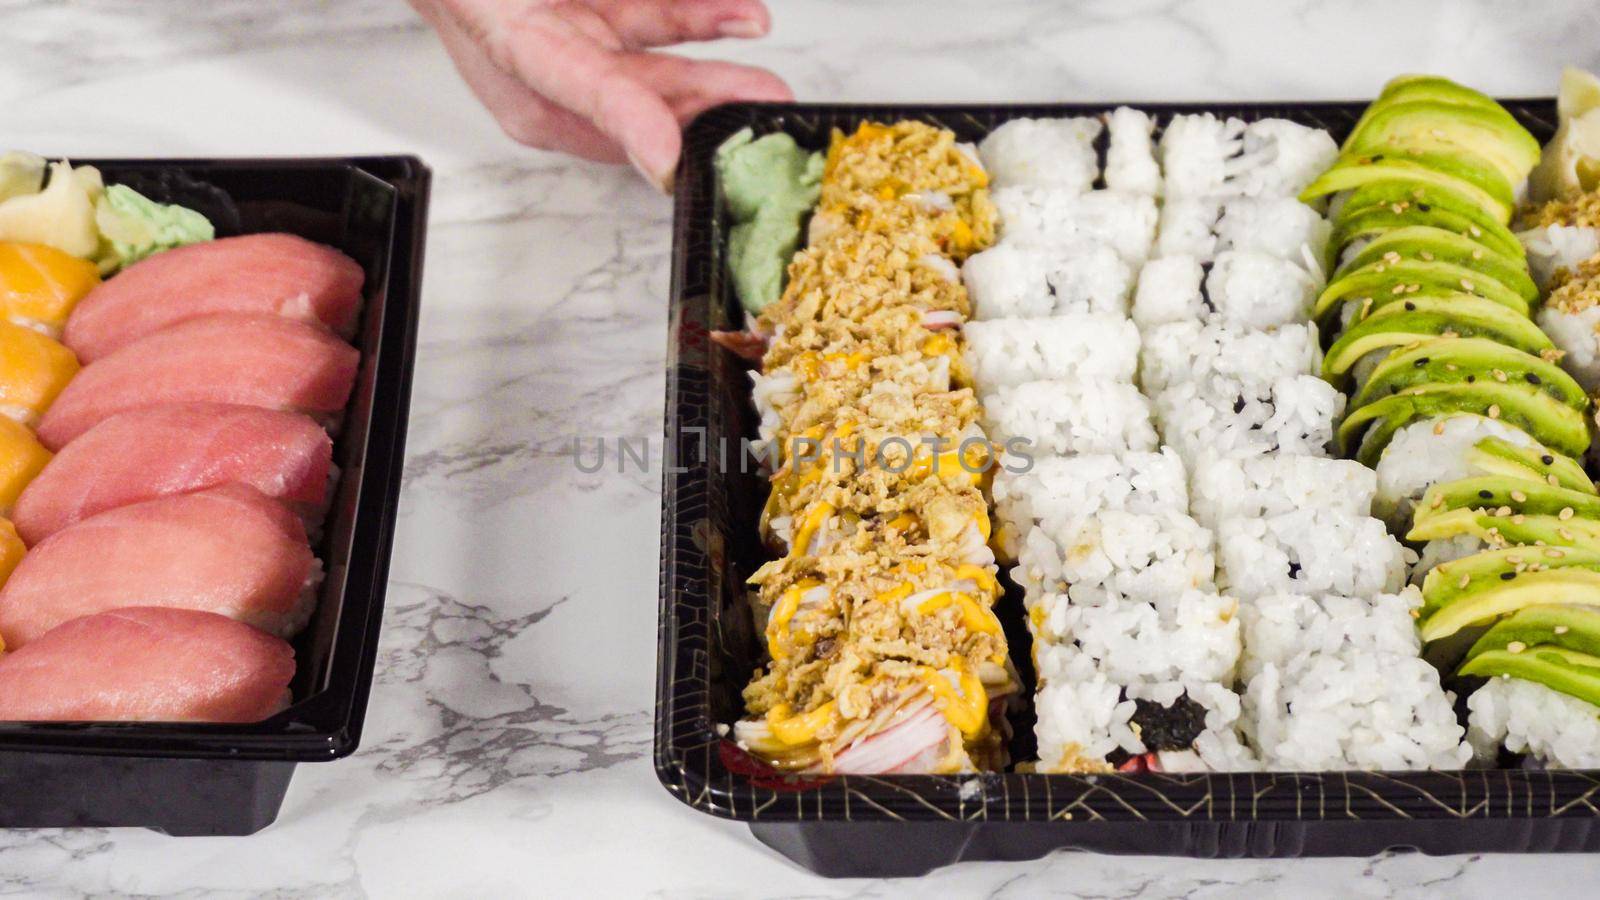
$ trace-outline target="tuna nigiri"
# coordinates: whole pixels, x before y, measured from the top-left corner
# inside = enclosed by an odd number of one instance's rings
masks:
[[[32,547],[0,591],[0,638],[8,649],[22,648],[65,621],[127,605],[174,607],[211,611],[242,621],[283,638],[302,629],[316,599],[311,590],[315,561],[300,521],[284,507],[249,486],[229,484],[193,493],[159,498],[105,512],[64,529]]]
[[[31,430],[9,418],[0,417],[0,515],[11,515],[13,506],[23,491],[51,460],[51,454],[39,442]]]
[[[76,303],[101,281],[95,264],[46,245],[14,242],[0,242],[0,310],[7,319],[17,324],[37,328],[58,337]]]
[[[13,513],[18,531],[30,546],[88,516],[132,503],[232,482],[245,483],[286,504],[312,522],[325,510],[333,447],[327,433],[307,416],[246,406],[214,403],[169,403],[137,409],[105,419],[67,445],[22,492]]]
[[[215,312],[266,313],[322,325],[348,337],[357,315],[364,275],[360,266],[337,250],[288,234],[273,233],[242,236],[194,244],[162,252],[137,263],[95,288],[79,302],[66,326],[65,341],[86,364],[151,333],[188,318]]]
[[[288,705],[288,685],[295,671],[294,651],[285,641],[215,613],[169,608],[130,607],[79,618],[61,625],[28,646],[0,658],[0,721],[142,721],[253,722],[266,718]]]
[[[39,425],[39,437],[46,447],[57,450],[100,421],[118,413],[161,403],[193,401],[233,403],[272,409],[301,411],[329,419],[342,409],[351,391],[360,353],[334,335],[314,326],[268,314],[222,313],[190,319],[140,339],[84,368],[57,398]]]
[[[0,320],[0,414],[27,425],[33,425],[79,370],[77,359],[67,347],[34,329]]]

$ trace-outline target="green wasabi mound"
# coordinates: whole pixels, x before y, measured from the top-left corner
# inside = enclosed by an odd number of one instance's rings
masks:
[[[102,238],[97,261],[103,271],[113,271],[165,250],[188,244],[213,240],[214,226],[202,214],[178,205],[158,203],[123,185],[109,185],[96,201],[94,217]]]
[[[787,265],[799,245],[804,220],[819,198],[824,155],[802,150],[788,134],[775,133],[754,140],[748,127],[728,139],[716,152],[715,167],[733,224],[728,238],[728,265],[735,289],[744,309],[755,315],[780,297]]]

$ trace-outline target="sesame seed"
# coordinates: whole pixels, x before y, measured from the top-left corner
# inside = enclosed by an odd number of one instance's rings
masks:
[[[1495,368],[1492,372],[1493,377],[1498,381],[1503,383],[1508,381],[1507,374],[1503,371]]]
[[[1469,227],[1470,234],[1475,237],[1481,236],[1482,232],[1481,227],[1473,225]]]
[[[1460,282],[1463,289],[1470,292],[1475,288],[1473,282],[1468,279],[1462,278]]]
[[[1414,293],[1420,291],[1421,287],[1420,283],[1414,283],[1408,287],[1408,293]]]
[[[1471,257],[1475,260],[1481,260],[1484,256],[1482,249],[1472,251]]]
[[[1519,565],[1523,561],[1521,555],[1506,555],[1506,561],[1514,565]]]
[[[1549,558],[1559,559],[1565,557],[1565,552],[1558,548],[1548,548],[1544,551],[1544,555]]]
[[[1398,252],[1394,251],[1387,251],[1382,258],[1387,262],[1393,264],[1401,262],[1402,258]]]
[[[1564,540],[1571,541],[1575,538],[1574,537],[1571,531],[1565,528],[1558,528],[1557,531],[1558,536]]]
[[[1528,567],[1528,564],[1518,564],[1515,569],[1515,572],[1520,573],[1527,571]]]
[[[1546,479],[1549,484],[1553,486],[1559,486],[1559,480],[1555,474],[1551,472]]]
[[[1526,494],[1518,490],[1513,490],[1510,494],[1511,500],[1521,503],[1527,500]]]
[[[1500,579],[1506,581],[1513,580],[1516,576],[1517,573],[1510,571],[1500,573]]]
[[[1404,207],[1402,204],[1396,203],[1391,205],[1391,211],[1397,215],[1404,211]]]
[[[1500,416],[1501,410],[1498,404],[1491,404],[1487,411],[1488,418],[1496,419]]]
[[[1424,191],[1420,188],[1418,188],[1413,190],[1412,195],[1415,199],[1421,200],[1425,195]]]
[[[1429,261],[1433,261],[1435,257],[1430,251],[1423,251],[1419,254],[1423,260]]]
[[[1463,589],[1467,587],[1470,581],[1470,576],[1465,574],[1461,578],[1458,584],[1458,587]]]
[[[1575,513],[1573,509],[1569,506],[1562,508],[1558,514],[1558,518],[1563,521],[1571,519]]]
[[[1434,508],[1440,508],[1444,503],[1444,496],[1441,494],[1435,496],[1431,506]]]
[[[1524,373],[1524,379],[1529,383],[1535,385],[1539,385],[1542,383],[1540,378],[1535,373]]]
[[[1526,644],[1519,641],[1513,641],[1508,644],[1506,648],[1509,652],[1514,654],[1522,652],[1526,649]]]
[[[1484,499],[1492,499],[1493,495],[1492,492],[1486,489],[1480,489],[1479,496]]]
[[[1446,370],[1451,372],[1458,371],[1459,367],[1455,364],[1451,363],[1447,363],[1445,366]]]
[[[1405,292],[1406,288],[1405,284],[1396,284],[1390,293],[1397,295]]]
[[[1378,263],[1373,267],[1373,271],[1377,273],[1383,273],[1386,269],[1386,265],[1382,263]]]
[[[1568,625],[1557,625],[1553,627],[1553,632],[1558,635],[1565,634],[1570,630]]]
[[[1526,516],[1522,514],[1517,514],[1511,517],[1511,521],[1515,524],[1520,525],[1525,522]]]

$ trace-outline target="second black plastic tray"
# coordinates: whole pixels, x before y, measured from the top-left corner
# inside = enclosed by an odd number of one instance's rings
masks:
[[[284,230],[337,247],[366,269],[365,305],[354,341],[363,357],[334,457],[341,472],[318,553],[326,573],[314,619],[294,643],[298,665],[291,708],[263,722],[247,725],[0,723],[0,827],[143,826],[177,835],[249,834],[274,821],[296,763],[333,760],[355,751],[360,739],[376,655],[401,478],[415,347],[430,173],[414,156],[331,159],[131,160],[72,160],[98,166],[108,183],[126,183],[158,200],[197,207],[215,222],[220,235]]]

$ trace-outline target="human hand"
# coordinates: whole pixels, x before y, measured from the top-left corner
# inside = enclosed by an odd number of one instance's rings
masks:
[[[761,0],[410,0],[438,33],[462,76],[509,136],[521,143],[605,162],[630,162],[653,183],[668,192],[681,148],[681,126],[701,111],[731,100],[780,101],[793,99],[782,79],[762,69],[723,62],[692,60],[647,48],[722,37],[753,38],[766,34],[771,20]]]

